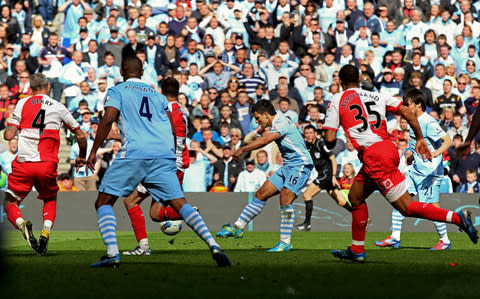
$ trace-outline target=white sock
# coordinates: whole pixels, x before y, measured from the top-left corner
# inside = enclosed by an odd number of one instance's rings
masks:
[[[21,217],[20,217],[16,219],[16,223],[17,227],[21,230],[22,226],[22,224],[26,221]]]
[[[119,254],[119,249],[117,244],[113,245],[107,245],[107,255],[110,256],[114,256],[118,254]]]
[[[447,234],[446,234],[439,239],[442,241],[446,244],[450,244],[450,241]]]
[[[53,225],[52,221],[50,220],[46,220],[44,221],[44,225],[43,229],[48,231],[50,234],[51,229]]]
[[[400,237],[401,231],[392,231],[391,238],[392,239],[398,241],[400,240]]]
[[[144,250],[148,249],[150,248],[148,240],[148,238],[143,238],[145,239],[141,239],[139,242],[139,246]]]

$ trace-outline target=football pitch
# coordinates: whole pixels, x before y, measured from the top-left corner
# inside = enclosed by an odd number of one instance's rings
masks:
[[[50,298],[69,297],[73,298],[102,297],[136,298],[142,296],[163,298],[198,297],[222,298],[321,297],[452,297],[477,297],[480,290],[480,248],[472,244],[464,233],[449,233],[453,246],[450,251],[436,252],[427,250],[437,242],[437,233],[402,233],[402,249],[375,248],[374,241],[387,237],[386,233],[367,233],[367,263],[359,264],[335,259],[330,253],[331,249],[344,249],[350,242],[350,233],[293,232],[293,250],[283,253],[268,253],[264,251],[277,243],[279,232],[248,232],[243,239],[217,239],[233,263],[231,268],[217,268],[205,244],[192,232],[182,232],[174,237],[169,237],[160,232],[149,232],[149,238],[153,252],[152,256],[122,256],[121,266],[116,269],[107,268],[93,269],[88,267],[106,252],[98,232],[78,232],[56,231],[52,233],[47,256],[38,257],[28,247],[18,231],[10,231],[5,234],[3,284],[0,291],[3,298]],[[120,251],[134,249],[136,243],[132,232],[118,232]]]

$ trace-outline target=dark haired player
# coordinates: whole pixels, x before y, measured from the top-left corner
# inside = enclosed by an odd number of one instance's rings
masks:
[[[440,184],[443,177],[443,159],[442,154],[449,149],[452,143],[451,139],[447,133],[442,129],[437,121],[426,112],[426,98],[423,92],[417,89],[411,89],[404,97],[404,105],[414,114],[417,119],[423,135],[432,153],[432,160],[424,160],[414,151],[416,136],[411,129],[410,136],[409,146],[405,156],[408,161],[410,157],[414,164],[407,171],[408,189],[409,194],[418,194],[418,200],[421,202],[431,204],[439,207],[440,188]],[[382,241],[375,242],[376,246],[383,247],[389,247],[400,248],[400,237],[404,216],[394,208],[392,214],[392,234]],[[447,227],[445,222],[433,222],[440,237],[438,243],[430,250],[447,250],[452,246],[447,233]]]
[[[273,141],[277,143],[284,162],[284,163],[262,186],[255,194],[255,199],[245,207],[237,220],[233,225],[229,224],[224,225],[221,230],[215,235],[218,237],[229,237],[242,238],[244,233],[243,230],[250,221],[256,216],[261,213],[268,199],[280,193],[280,208],[281,214],[280,235],[280,239],[274,247],[268,250],[268,252],[279,252],[291,250],[291,235],[294,223],[294,210],[292,204],[305,185],[313,168],[313,162],[307,149],[304,141],[300,133],[293,122],[288,118],[281,114],[277,114],[271,102],[266,100],[260,100],[253,107],[253,111],[257,124],[263,129],[271,127],[270,133],[264,135],[253,142],[239,149],[233,153],[233,158],[238,159],[242,154],[262,147]]]
[[[99,230],[107,249],[107,254],[90,267],[118,267],[120,263],[120,257],[116,235],[116,218],[112,207],[118,198],[128,196],[135,190],[139,183],[143,185],[157,202],[168,202],[182,217],[185,221],[209,247],[213,257],[219,267],[230,266],[230,261],[220,248],[210,233],[200,214],[186,201],[177,177],[174,135],[173,127],[166,97],[141,80],[143,69],[141,60],[136,57],[127,57],[123,59],[121,71],[124,81],[107,91],[105,103],[105,114],[100,123],[91,153],[87,161],[88,169],[94,170],[97,150],[109,132],[114,121],[118,122],[122,139],[122,147],[113,163],[107,170],[99,188],[99,192],[95,205],[97,212]]]
[[[468,211],[455,212],[439,208],[433,205],[413,201],[407,189],[408,185],[407,181],[398,169],[399,161],[398,151],[395,145],[391,140],[386,129],[386,112],[388,111],[402,116],[407,120],[416,136],[416,143],[415,150],[422,158],[431,160],[431,154],[425,141],[417,119],[399,99],[381,94],[360,89],[359,82],[359,70],[351,65],[346,65],[341,68],[339,76],[344,92],[333,98],[328,109],[326,122],[324,126],[326,143],[329,148],[333,148],[336,142],[337,129],[340,125],[358,152],[363,165],[355,179],[349,194],[349,200],[352,205],[352,246],[344,250],[333,250],[331,254],[341,259],[348,259],[358,262],[364,262],[366,258],[364,245],[368,214],[368,210],[365,200],[374,190],[378,189],[387,200],[404,216],[422,218],[436,221],[453,223],[457,225],[468,234],[473,243],[477,243],[478,239],[477,232],[472,222]]]

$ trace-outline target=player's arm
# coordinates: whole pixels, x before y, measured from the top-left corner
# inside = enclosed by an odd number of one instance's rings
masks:
[[[100,146],[107,136],[111,129],[113,123],[117,118],[119,111],[115,108],[111,106],[105,107],[105,112],[104,116],[100,122],[94,142],[93,146],[87,161],[87,167],[94,172],[95,170],[96,157],[96,153]]]
[[[8,125],[5,130],[4,135],[4,139],[7,141],[9,141],[15,137],[17,133],[18,129],[17,127],[12,125]]]
[[[167,116],[170,122],[171,127],[173,135],[173,138],[175,150],[176,151],[177,144],[176,141],[176,134],[175,127],[173,121],[172,115],[170,111],[166,111]]]
[[[331,154],[329,158],[331,162],[332,166],[332,185],[336,186],[340,186],[339,185],[337,181],[336,176],[338,168],[338,166],[335,155]]]
[[[84,132],[79,128],[73,132],[76,138],[79,148],[79,158],[84,160],[86,159],[87,145],[87,139],[88,137],[86,133]]]
[[[464,142],[456,148],[455,157],[457,159],[461,157],[466,157],[469,153],[470,155],[470,145],[480,128],[480,110],[477,106],[477,108],[472,118],[470,127],[469,132]]]
[[[439,148],[432,152],[432,157],[434,158],[441,155],[451,147],[452,141],[449,135],[447,134],[446,134],[441,138],[442,142],[441,146]]]
[[[249,152],[253,150],[258,149],[281,137],[281,134],[278,132],[271,132],[259,138],[245,146],[242,147],[233,153],[233,157],[238,161],[241,155],[247,152]]]
[[[416,145],[416,151],[421,155],[423,159],[431,160],[432,156],[425,141],[419,124],[417,119],[415,115],[409,111],[407,107],[402,105],[393,113],[399,114],[405,118],[414,132],[417,140]]]

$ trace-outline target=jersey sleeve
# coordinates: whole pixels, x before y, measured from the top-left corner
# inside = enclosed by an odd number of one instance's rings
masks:
[[[382,95],[383,98],[386,106],[386,110],[389,112],[395,112],[403,105],[403,101],[399,98],[391,96],[388,96]]]
[[[108,90],[104,100],[104,107],[112,107],[120,111],[121,109],[121,96],[119,92],[118,92],[116,88],[110,88]]]
[[[79,123],[75,120],[73,116],[67,108],[63,105],[58,105],[62,108],[59,108],[62,110],[61,113],[62,120],[70,131],[72,131],[72,132],[80,128],[80,127]]]
[[[283,136],[287,134],[289,125],[287,118],[286,117],[276,121],[275,120],[273,124],[272,125],[271,132],[277,132],[281,134],[281,136]]]
[[[332,151],[327,148],[323,139],[318,139],[315,144],[316,147],[318,151],[322,151],[329,157],[333,156],[334,155]]]
[[[447,134],[436,121],[430,121],[428,124],[427,128],[426,137],[433,140],[433,141],[437,141],[444,137]]]
[[[15,107],[11,117],[7,124],[7,125],[12,126],[14,126],[20,128],[21,119],[22,113],[23,105],[25,101],[24,101],[17,103],[16,107]]]
[[[338,130],[338,128],[340,124],[339,119],[340,119],[339,112],[339,108],[338,106],[339,102],[339,98],[334,98],[329,104],[328,106],[325,123],[324,122],[323,129]]]

